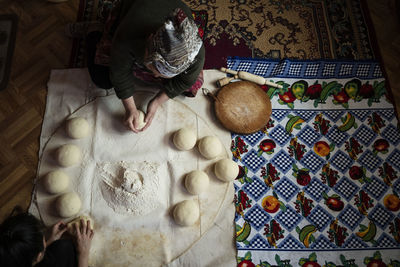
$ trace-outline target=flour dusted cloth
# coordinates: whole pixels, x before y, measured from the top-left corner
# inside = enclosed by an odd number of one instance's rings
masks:
[[[140,231],[135,231],[135,223],[127,223],[122,215],[121,220],[111,218],[110,222],[102,221],[96,226],[98,239],[94,242],[93,247],[96,252],[96,256],[107,255],[107,251],[102,250],[102,245],[110,240],[116,251],[126,252],[129,247],[137,254],[125,256],[125,263],[143,257],[154,260],[150,264],[168,264],[172,266],[201,266],[213,264],[220,266],[235,266],[235,250],[232,243],[234,237],[233,224],[234,209],[233,204],[233,186],[227,186],[226,198],[220,204],[220,210],[215,217],[211,216],[207,217],[208,210],[204,210],[204,221],[199,223],[205,228],[190,234],[188,239],[182,238],[174,246],[174,242],[167,239],[172,236],[181,237],[185,229],[174,226],[167,213],[160,217],[163,224],[154,219],[149,231],[140,227]],[[100,120],[92,119],[94,132],[91,143],[97,143],[105,138],[99,136],[105,132],[100,130],[112,128],[119,130],[113,134],[119,134],[118,138],[129,138],[125,133],[119,132],[123,129],[117,116],[114,120],[107,120],[107,113],[101,114],[106,107],[120,111],[121,105],[118,99],[114,95],[108,96],[106,91],[97,89],[92,85],[85,69],[72,69],[70,70],[56,70],[52,72],[49,84],[48,98],[41,138],[40,155],[42,159],[48,157],[45,145],[52,146],[55,138],[64,138],[59,134],[66,118],[73,113],[78,114],[88,109],[84,114],[89,116],[90,112],[105,117]],[[211,133],[217,135],[223,144],[225,149],[229,152],[230,142],[230,134],[222,129],[212,121],[211,104],[203,95],[199,95],[194,99],[179,98],[178,101],[172,100],[160,110],[159,118],[165,118],[167,121],[159,121],[159,126],[163,125],[163,130],[152,128],[155,124],[148,129],[147,136],[151,130],[165,134],[159,146],[163,142],[168,142],[164,137],[169,136],[174,129],[174,116],[167,116],[173,112],[178,116],[182,109],[191,110],[190,121],[197,124],[204,125],[199,127],[199,136]],[[174,166],[164,166],[171,177],[170,188],[163,188],[161,197],[169,201],[171,205],[183,199],[190,198],[182,189],[182,185],[177,186],[181,181],[182,175],[198,164],[204,164],[204,168],[208,168],[211,163],[195,161],[191,167],[181,163]],[[92,192],[92,198],[83,199],[84,206],[93,212],[101,208],[100,202],[105,200]],[[217,79],[224,76],[220,73],[212,71],[205,71],[205,87],[212,90]],[[157,152],[165,157],[177,162],[185,160],[185,156],[171,149],[168,153]],[[100,162],[110,162],[106,154],[97,149],[96,157]],[[102,225],[109,225],[115,223],[118,229],[101,234],[103,229]],[[91,171],[80,167],[78,174],[85,173],[84,178],[97,171]],[[93,179],[91,183],[82,181],[81,187],[99,186]],[[39,207],[40,215],[45,221],[52,217],[48,214],[43,214],[43,208]],[[138,157],[122,151],[124,158],[138,159]],[[155,153],[142,153],[150,162]],[[136,225],[146,225],[146,219],[136,221]],[[33,201],[30,210],[34,212],[38,202]],[[146,146],[138,144],[135,149],[145,149]],[[123,261],[119,263],[114,259],[115,265],[124,266]],[[122,237],[119,239],[110,239],[110,235]],[[46,163],[41,162],[42,172],[46,167]],[[113,255],[124,258],[124,253]],[[146,140],[144,132],[140,138]],[[36,192],[40,186],[39,182],[36,187]],[[97,105],[94,109],[89,105]],[[160,113],[165,111],[166,117]],[[115,125],[107,125],[108,121]],[[208,204],[200,199],[200,203]],[[101,123],[108,127],[102,128]],[[145,246],[151,243],[154,246]],[[98,196],[100,201],[95,201]]]

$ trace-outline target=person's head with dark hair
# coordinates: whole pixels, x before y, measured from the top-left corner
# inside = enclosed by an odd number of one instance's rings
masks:
[[[44,254],[45,249],[44,234],[44,228],[42,223],[32,215],[28,213],[20,213],[20,214],[9,216],[0,226],[0,266],[22,266],[20,267],[31,266],[40,261]]]

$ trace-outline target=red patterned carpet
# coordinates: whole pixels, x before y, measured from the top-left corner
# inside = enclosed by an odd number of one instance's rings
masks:
[[[233,1],[229,0],[220,1],[210,0],[184,0],[193,10],[205,12],[206,16],[200,19],[206,24],[204,31],[205,36],[206,56],[205,69],[216,68],[226,65],[226,58],[232,56],[283,59],[281,58],[302,59],[349,59],[360,60],[376,58],[372,47],[366,12],[366,4],[362,1],[344,1],[322,0],[315,1],[293,0],[280,1],[268,0],[255,1],[237,0]],[[108,13],[107,11],[115,0],[81,0],[78,21],[84,21],[95,20],[104,21]],[[85,67],[84,40],[75,40],[71,56],[71,67]]]

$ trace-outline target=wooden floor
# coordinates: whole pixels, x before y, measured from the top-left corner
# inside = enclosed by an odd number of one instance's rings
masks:
[[[63,28],[66,23],[75,21],[78,8],[79,0],[70,0],[66,2],[56,4],[41,0],[0,0],[0,14],[14,13],[19,16],[18,32],[12,67],[11,78],[7,89],[0,92],[0,220],[10,212],[13,207],[18,204],[27,209],[30,202],[32,186],[36,173],[38,158],[39,139],[44,112],[46,96],[46,85],[51,69],[67,68],[71,45],[71,41],[63,35]],[[372,11],[372,17],[377,33],[378,41],[390,82],[396,97],[396,102],[400,104],[400,17],[396,13],[395,0],[368,0]]]
[[[33,183],[36,173],[38,158],[39,139],[46,100],[46,86],[51,68],[67,68],[72,42],[63,34],[64,24],[76,21],[79,0],[69,0],[68,2],[55,4],[42,0],[0,0],[0,14],[15,13],[19,18],[17,37],[13,60],[11,77],[7,89],[0,92],[0,220],[9,213],[16,204],[20,205],[26,209],[30,202]]]

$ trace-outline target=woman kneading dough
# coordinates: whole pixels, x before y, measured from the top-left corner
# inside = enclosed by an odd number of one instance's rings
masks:
[[[202,69],[204,64],[205,50],[196,25],[192,18],[191,11],[181,0],[122,0],[111,11],[103,32],[93,31],[87,35],[88,53],[88,69],[93,81],[98,87],[106,89],[114,87],[117,97],[121,99],[126,111],[124,123],[129,129],[136,133],[147,129],[150,125],[158,107],[169,99],[181,94],[188,96],[194,96],[203,83]],[[144,120],[146,124],[143,128],[139,130],[139,113],[133,96],[139,80],[159,86],[163,89],[149,102]]]

